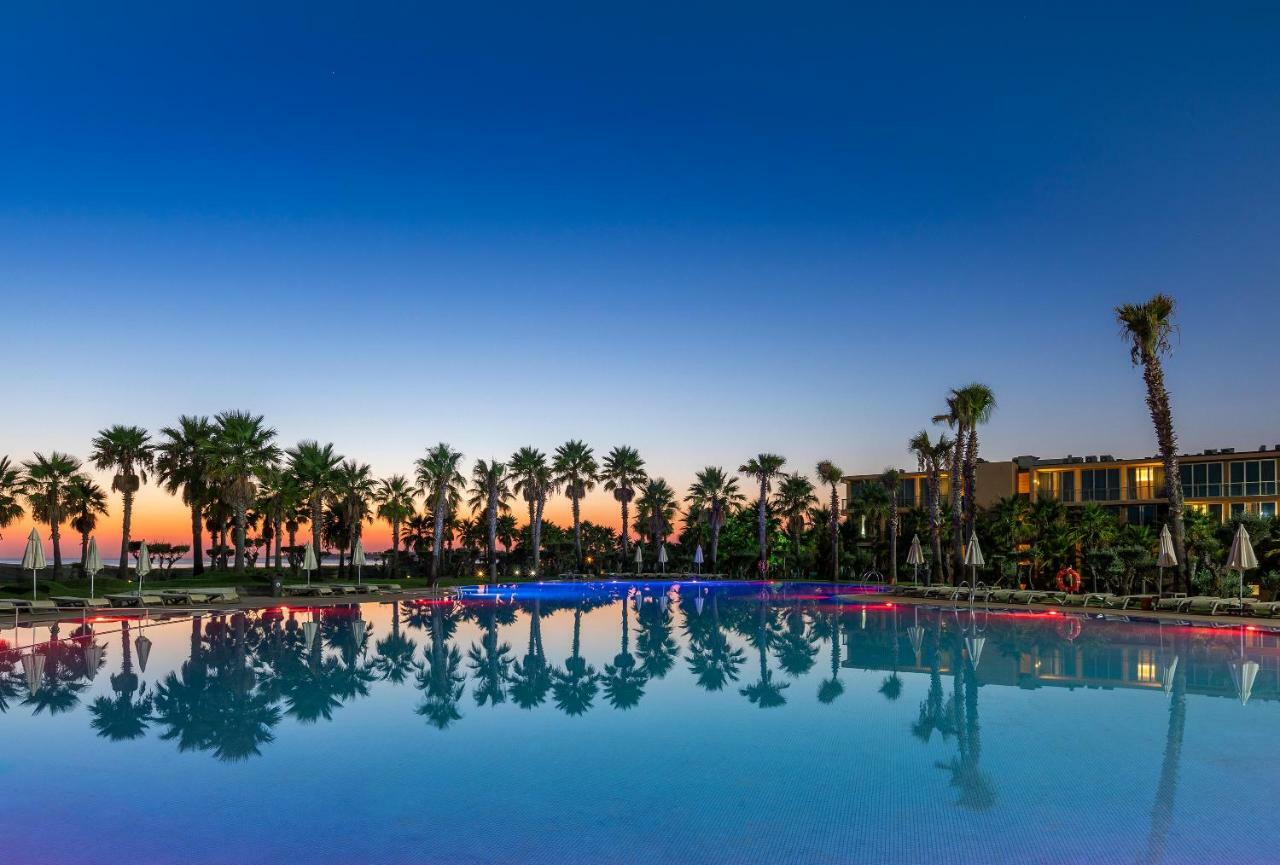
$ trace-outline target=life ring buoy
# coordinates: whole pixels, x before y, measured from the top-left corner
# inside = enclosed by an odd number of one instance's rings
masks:
[[[1079,637],[1082,632],[1082,625],[1079,619],[1072,617],[1063,620],[1058,626],[1061,637],[1069,642],[1073,642]]]
[[[1059,590],[1073,594],[1078,592],[1082,584],[1081,576],[1073,567],[1065,566],[1058,571],[1056,577],[1056,585]]]

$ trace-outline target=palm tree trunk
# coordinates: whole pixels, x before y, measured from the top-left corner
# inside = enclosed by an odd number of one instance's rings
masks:
[[[932,466],[929,473],[930,481],[930,527],[931,545],[933,556],[933,567],[936,581],[941,584],[944,579],[941,538],[940,533],[940,469],[936,466]]]
[[[89,538],[89,532],[83,531],[81,534],[81,556],[80,560],[81,564],[81,575],[82,577],[87,575],[85,571],[85,564],[87,557],[87,550]]]
[[[313,551],[317,561],[317,571],[320,567],[321,545],[321,534],[323,514],[322,511],[322,503],[318,495],[312,497],[311,508],[311,533],[312,537]]]
[[[898,572],[898,544],[899,516],[895,491],[889,519],[889,534],[890,548],[889,552],[890,564],[890,571],[889,578],[890,584],[896,584]]]
[[[433,587],[437,584],[440,574],[441,549],[444,524],[444,503],[446,491],[442,489],[437,492],[434,503],[434,527],[431,572],[431,578]]]
[[[758,519],[759,575],[762,579],[767,573],[768,568],[767,561],[766,532],[767,513],[766,508],[767,481],[763,476],[760,480],[760,494],[758,502]]]
[[[392,567],[393,575],[398,573],[400,537],[400,521],[398,517],[392,520],[392,538],[393,544]]]
[[[1146,401],[1154,425],[1165,474],[1165,482],[1171,528],[1178,565],[1175,572],[1181,584],[1179,591],[1190,591],[1189,568],[1186,556],[1183,495],[1179,473],[1177,445],[1168,393],[1165,385],[1161,362],[1156,355],[1144,352],[1142,357],[1144,380],[1147,391]]]
[[[129,486],[130,479],[126,474],[124,488],[122,493],[123,501],[123,516],[122,535],[119,567],[122,574],[127,570],[128,564],[129,544],[131,536],[131,523],[133,504],[133,493]]]
[[[629,549],[629,531],[628,526],[629,506],[629,502],[625,495],[621,502],[621,521],[622,550],[624,565],[626,560]]]
[[[275,567],[275,571],[280,572],[282,569],[282,519],[278,518],[274,520]]]
[[[54,574],[60,576],[62,572],[62,561],[60,543],[60,525],[62,518],[58,497],[56,493],[50,496],[49,509],[51,541],[54,563]]]
[[[965,525],[964,533],[966,540],[976,530],[976,502],[975,498],[976,480],[976,466],[978,451],[978,439],[975,425],[970,426],[968,430],[963,470],[964,482],[964,503]]]
[[[487,518],[487,558],[488,572],[490,581],[496,581],[497,575],[496,549],[497,515],[497,492],[496,487],[490,485]]]
[[[535,522],[533,528],[533,543],[534,569],[535,573],[540,573],[540,560],[543,514],[545,502],[545,497],[539,493],[537,498]]]
[[[201,507],[197,504],[192,504],[190,510],[191,512],[193,575],[197,576],[204,573],[203,536],[203,521],[201,517]]]
[[[576,494],[571,496],[572,504],[572,513],[574,525],[576,563],[576,572],[582,573],[582,563],[583,559],[581,541],[580,506],[580,499]]]
[[[956,585],[963,570],[963,549],[962,508],[961,493],[963,485],[962,456],[965,428],[960,426],[951,454],[951,466],[949,472],[952,538],[951,545],[951,583]]]
[[[838,492],[837,485],[832,483],[831,488],[829,525],[833,574],[833,580],[838,582],[840,578],[839,545]]]
[[[245,560],[245,545],[246,505],[242,502],[237,502],[235,509],[235,519],[234,542],[235,549],[234,560],[234,571],[243,572]]]
[[[711,532],[710,544],[711,550],[711,571],[713,574],[718,572],[718,545],[720,530],[720,523],[722,520],[717,513],[714,505],[713,505],[710,528]]]

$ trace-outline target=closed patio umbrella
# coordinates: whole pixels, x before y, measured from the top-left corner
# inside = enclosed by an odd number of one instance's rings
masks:
[[[362,647],[367,628],[367,622],[361,618],[357,618],[352,623],[353,632],[355,640],[355,644],[358,649]]]
[[[1243,601],[1243,571],[1258,568],[1258,561],[1252,546],[1250,537],[1243,524],[1240,524],[1234,537],[1226,565],[1227,569],[1234,569],[1239,572],[1240,582],[1240,600]]]
[[[308,541],[305,545],[303,559],[303,566],[307,576],[307,585],[310,586],[310,575],[311,571],[317,568],[317,563],[316,554],[312,542]]]
[[[918,572],[919,566],[923,564],[924,560],[921,544],[918,534],[913,536],[906,562],[914,568],[914,582],[918,583]]]
[[[703,551],[701,546],[699,543],[696,547],[693,561],[699,574],[701,570],[701,566],[703,563]]]
[[[151,572],[151,561],[147,544],[144,540],[140,546],[137,563],[135,569],[138,579],[138,594],[142,595],[144,577]]]
[[[908,635],[916,661],[916,665],[919,666],[922,660],[922,650],[924,634],[924,629],[919,625],[918,616],[918,607],[913,607],[914,618],[913,625],[907,628]]]
[[[1247,705],[1251,697],[1252,689],[1260,669],[1259,663],[1252,660],[1240,659],[1231,663],[1231,675],[1242,705]]]
[[[636,565],[636,570],[637,574],[642,573],[643,555],[641,546],[638,543],[635,548],[635,552],[634,561]]]
[[[145,672],[146,666],[152,646],[152,642],[145,634],[140,632],[135,641],[135,647],[140,671]]]
[[[36,652],[34,646],[30,652],[21,656],[21,663],[29,691],[32,695],[39,691],[42,683],[46,660],[45,655]]]
[[[90,642],[85,645],[84,650],[84,657],[88,678],[92,680],[96,677],[104,652],[104,647],[96,642],[96,640],[91,634]]]
[[[976,589],[976,569],[985,565],[985,560],[983,556],[975,530],[972,534],[966,547],[963,564],[972,568],[970,599],[973,600]]]
[[[310,652],[314,645],[319,626],[314,619],[303,624],[303,631],[306,651]]]
[[[357,583],[360,584],[361,580],[362,567],[366,564],[366,557],[361,538],[357,537],[352,551],[351,562],[357,569]]]
[[[660,547],[658,557],[658,561],[662,568],[662,572],[665,573],[665,566],[668,561],[667,549],[664,542]]]
[[[96,538],[91,537],[88,546],[82,567],[85,572],[90,578],[90,597],[94,597],[94,586],[96,574],[102,570],[102,563],[100,554],[96,542]]]
[[[22,570],[31,570],[33,582],[33,601],[37,596],[37,571],[42,570],[47,566],[43,551],[43,545],[37,530],[33,528],[28,537],[22,561]]]
[[[1163,569],[1167,567],[1175,567],[1178,563],[1171,536],[1167,522],[1162,528],[1160,536],[1157,563],[1159,570],[1159,579],[1158,594],[1163,595]]]

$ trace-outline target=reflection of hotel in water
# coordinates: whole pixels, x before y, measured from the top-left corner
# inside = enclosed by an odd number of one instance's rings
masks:
[[[1130,523],[1148,524],[1160,521],[1167,509],[1163,463],[1157,458],[1117,459],[1110,455],[1070,456],[1047,460],[1032,456],[1020,456],[1010,460],[978,463],[975,473],[975,501],[984,508],[1010,495],[1056,500],[1070,507],[1092,502],[1109,509]],[[1219,523],[1239,512],[1275,517],[1278,503],[1277,458],[1280,447],[1261,446],[1255,451],[1237,453],[1233,448],[1207,449],[1200,453],[1179,456],[1179,471],[1183,495],[1189,508],[1204,512]],[[929,488],[923,472],[904,472],[898,494],[899,507],[926,507]],[[860,484],[878,481],[878,475],[857,475],[844,478],[848,497],[853,495]],[[949,479],[944,471],[941,487],[944,500],[949,494]]]
[[[1072,617],[1029,614],[1006,615],[963,612],[958,618],[946,612],[938,658],[938,672],[948,676],[963,659],[963,637],[976,632],[987,639],[976,671],[979,684],[1033,689],[1043,687],[1162,690],[1167,687],[1166,674],[1177,656],[1190,694],[1239,698],[1230,665],[1242,656],[1261,665],[1252,689],[1251,700],[1280,700],[1280,633],[1246,629],[1242,645],[1240,628],[1194,628],[1177,625],[1126,625],[1107,623],[1106,642],[1090,640],[1089,629],[1103,624]],[[916,659],[906,629],[914,623],[910,607],[872,611],[863,617],[858,611],[845,615],[844,668],[929,674],[937,612],[922,613],[919,620],[926,633],[920,663]],[[895,611],[898,646],[896,664],[894,649]],[[1012,650],[1015,640],[1028,648]],[[1076,624],[1081,625],[1078,635],[1071,639]]]

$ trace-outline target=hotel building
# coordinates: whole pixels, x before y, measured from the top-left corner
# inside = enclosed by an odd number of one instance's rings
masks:
[[[1118,459],[1111,455],[1069,456],[1052,460],[1023,455],[1007,461],[979,461],[975,474],[975,502],[985,508],[1010,495],[1055,499],[1070,507],[1092,502],[1111,510],[1128,522],[1142,524],[1160,523],[1167,508],[1163,463],[1158,457]],[[1233,448],[1210,449],[1178,457],[1184,499],[1188,508],[1204,512],[1219,523],[1240,512],[1275,517],[1277,512],[1277,463],[1280,453],[1280,444],[1240,453]],[[928,483],[924,471],[904,472],[897,495],[899,508],[927,507]],[[845,476],[846,491],[845,510],[860,485],[878,481],[879,474]],[[949,497],[949,476],[943,472],[942,498]]]

